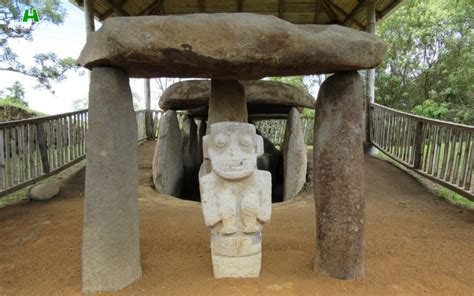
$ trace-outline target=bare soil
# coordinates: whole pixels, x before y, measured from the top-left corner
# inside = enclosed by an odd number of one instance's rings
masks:
[[[199,203],[181,200],[158,194],[150,186],[150,174],[153,142],[140,146],[140,187],[141,243],[143,278],[116,294],[125,295],[376,295],[474,295],[474,213],[467,210],[456,208],[432,195],[413,178],[386,162],[366,156],[367,204],[366,250],[366,274],[363,279],[346,281],[329,278],[311,271],[315,252],[315,216],[314,203],[310,193],[291,201],[274,205],[272,220],[264,229],[262,273],[258,279],[213,279],[209,246],[209,231],[204,225]],[[81,293],[81,241],[84,183],[84,168],[63,182],[61,195],[49,202],[25,202],[0,209],[0,295],[77,295]]]

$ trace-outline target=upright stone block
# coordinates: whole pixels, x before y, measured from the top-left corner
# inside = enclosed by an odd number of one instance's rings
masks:
[[[183,186],[184,170],[182,149],[183,145],[182,136],[176,112],[169,109],[162,117],[160,122],[159,137],[156,143],[152,165],[153,181],[155,189],[159,192],[177,197],[181,197]]]
[[[228,121],[241,122],[248,123],[248,117],[247,106],[245,98],[245,92],[243,87],[237,80],[217,80],[213,79],[211,82],[211,93],[209,101],[208,121],[209,125],[215,123]]]
[[[186,117],[183,122],[182,129],[183,141],[182,152],[183,150],[183,155],[184,175],[187,176],[191,175],[197,171],[199,166],[198,161],[199,156],[198,155],[198,141],[197,126],[193,118],[189,117]]]
[[[300,112],[295,108],[293,108],[289,111],[283,146],[284,174],[284,187],[283,200],[288,200],[295,197],[301,190],[306,182],[307,164],[307,151],[304,139],[304,135]]]
[[[261,269],[261,234],[262,224],[270,220],[271,212],[271,173],[257,169],[257,157],[263,153],[263,139],[255,133],[255,126],[246,123],[228,122],[211,124],[210,129],[210,134],[204,137],[204,152],[205,158],[210,159],[212,171],[200,178],[200,185],[203,213],[206,226],[211,227],[211,248],[213,269],[215,278],[231,277],[258,277]]]
[[[338,279],[350,279],[362,277],[364,273],[364,231],[365,219],[364,184],[365,180],[363,155],[362,84],[359,74],[354,71],[337,73],[329,78],[322,84],[317,101],[314,134],[314,185],[316,212],[317,238],[317,249],[314,270]]]
[[[183,183],[183,197],[192,200],[199,201],[199,196],[198,173],[200,165],[199,158],[199,147],[198,141],[197,126],[193,118],[188,116],[184,120],[182,124],[183,143],[182,150],[184,174]]]
[[[139,238],[138,191],[137,123],[132,101],[132,97],[127,74],[118,68],[94,68],[91,75],[89,98],[89,126],[87,146],[87,162],[84,209],[83,243],[82,250],[82,280],[84,292],[108,291],[119,290],[141,277]]]
[[[203,138],[206,134],[207,128],[207,124],[205,120],[203,119],[204,120],[200,120],[198,131],[198,161],[199,165],[201,165],[203,161]]]

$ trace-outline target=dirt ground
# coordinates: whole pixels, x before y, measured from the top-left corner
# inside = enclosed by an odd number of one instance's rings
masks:
[[[388,163],[371,157],[366,157],[367,203],[366,249],[366,274],[363,279],[346,281],[329,278],[313,272],[312,267],[315,250],[315,210],[311,196],[303,196],[289,202],[274,204],[272,221],[264,227],[262,274],[258,279],[214,279],[212,275],[209,241],[209,230],[204,226],[199,203],[184,201],[155,193],[149,186],[153,142],[140,146],[140,171],[141,259],[144,277],[116,294],[125,295],[375,295],[474,295],[474,213],[450,205],[428,192],[414,179]],[[0,295],[76,295],[81,293],[81,264],[80,260],[84,182],[84,168],[63,182],[61,195],[49,202],[26,202],[0,209]]]

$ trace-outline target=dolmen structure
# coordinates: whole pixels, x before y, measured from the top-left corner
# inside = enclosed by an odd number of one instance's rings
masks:
[[[203,137],[203,153],[211,162],[211,171],[199,179],[205,224],[211,227],[211,252],[215,277],[258,277],[261,264],[261,228],[271,217],[271,186],[270,173],[257,169],[257,158],[262,152],[263,141],[249,121],[244,89],[240,81],[275,76],[333,73],[323,84],[318,96],[316,109],[314,147],[314,178],[316,209],[317,248],[314,267],[315,271],[340,279],[358,278],[364,275],[364,182],[361,78],[356,70],[376,67],[382,61],[386,48],[382,40],[370,34],[335,25],[295,25],[272,16],[242,13],[238,14],[198,14],[175,16],[119,17],[106,19],[99,31],[90,34],[78,62],[92,71],[89,98],[89,122],[82,258],[83,292],[110,291],[123,288],[141,277],[142,271],[140,263],[138,198],[137,131],[129,82],[130,77],[156,77],[211,78],[211,86],[208,113],[209,134]]]
[[[173,84],[162,95],[159,103],[161,108],[167,112],[161,121],[160,132],[160,141],[157,141],[153,163],[153,178],[155,187],[159,192],[180,197],[181,193],[187,199],[199,200],[198,177],[211,172],[210,160],[203,157],[202,138],[206,134],[209,104],[211,93],[211,80],[188,80]],[[264,153],[258,157],[259,168],[270,172],[272,176],[272,201],[275,202],[292,199],[301,191],[306,180],[307,162],[307,153],[299,109],[306,108],[314,109],[315,99],[303,89],[284,83],[264,80],[240,81],[244,92],[249,121],[275,118],[287,119],[287,125],[282,153],[268,140],[264,138]],[[182,126],[182,137],[179,131],[177,114],[179,110],[186,111]],[[199,135],[197,131],[197,125],[194,119],[199,120]],[[178,153],[182,149],[182,155],[171,155]]]

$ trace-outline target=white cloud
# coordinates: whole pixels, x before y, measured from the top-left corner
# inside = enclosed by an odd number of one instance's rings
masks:
[[[50,24],[40,24],[33,34],[33,42],[22,40],[14,40],[9,43],[11,47],[19,57],[20,61],[26,65],[33,65],[33,54],[52,51],[60,57],[65,57],[70,56],[74,58],[78,57],[85,43],[86,39],[84,19],[84,15],[81,10],[67,1],[64,1],[63,4],[67,11],[67,15],[64,24],[58,26]],[[70,73],[65,81],[53,84],[55,95],[46,90],[33,88],[36,84],[34,79],[20,74],[3,71],[0,71],[0,89],[10,86],[16,81],[20,81],[26,89],[26,93],[25,97],[32,109],[48,114],[57,114],[72,111],[72,101],[88,97],[88,70],[83,70],[87,73],[81,76],[76,73]],[[143,93],[143,82],[132,78],[131,83],[132,91],[140,94]],[[100,27],[100,24],[96,23],[96,28]]]

